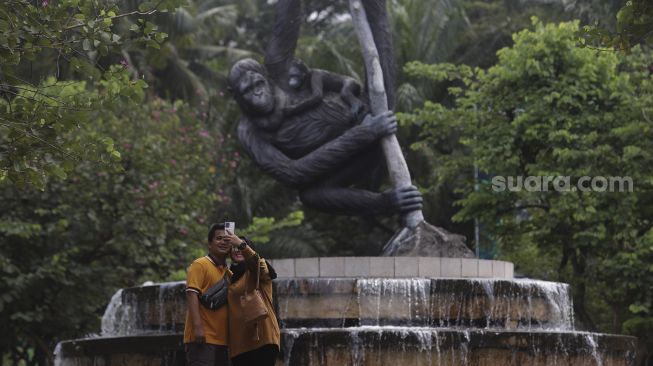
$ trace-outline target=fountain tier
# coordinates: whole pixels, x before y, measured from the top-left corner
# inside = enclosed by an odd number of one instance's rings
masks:
[[[310,258],[273,261],[281,277],[274,281],[275,307],[282,326],[282,351],[277,365],[293,366],[450,365],[516,365],[634,365],[636,339],[631,337],[575,332],[568,285],[542,281],[512,279],[512,264],[496,261],[476,261],[440,258],[405,258]],[[184,282],[176,282],[123,289],[114,295],[103,318],[102,337],[61,342],[57,350],[57,366],[79,366],[184,365],[182,333],[185,316]],[[487,275],[500,274],[499,278],[460,278],[473,273]],[[451,278],[424,275],[427,273],[445,275]],[[415,264],[414,269],[404,267],[409,262]],[[386,270],[386,276],[371,275]]]
[[[521,280],[465,279],[393,279],[367,278],[359,279],[337,278],[314,278],[286,279],[274,280],[275,306],[283,327],[343,327],[373,325],[458,327],[476,327],[488,329],[550,329],[573,330],[572,308],[567,285],[543,281]],[[155,332],[182,331],[185,318],[184,282],[176,282],[121,290],[114,296],[104,316],[102,334],[116,336],[136,335]]]
[[[635,339],[631,337],[575,332],[521,332],[404,327],[356,327],[348,328],[282,329],[282,356],[276,366],[394,366],[398,365],[421,366],[451,365],[482,366],[545,366],[625,366],[634,364]],[[62,342],[58,348],[58,366],[185,366],[181,334],[157,334],[140,336],[87,339]]]

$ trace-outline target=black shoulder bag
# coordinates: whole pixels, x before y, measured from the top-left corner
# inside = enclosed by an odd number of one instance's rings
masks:
[[[226,272],[222,279],[221,279],[204,292],[199,298],[200,303],[205,307],[211,310],[217,309],[223,306],[227,303],[228,289],[230,282],[228,274]]]

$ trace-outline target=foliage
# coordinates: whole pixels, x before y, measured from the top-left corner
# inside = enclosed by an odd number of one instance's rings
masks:
[[[456,80],[449,90],[456,99],[453,109],[434,102],[426,102],[423,108],[401,116],[403,123],[421,126],[423,133],[413,147],[429,155],[436,163],[429,188],[434,189],[443,184],[457,186],[462,196],[455,219],[464,222],[479,218],[488,237],[495,241],[506,259],[518,259],[528,253],[539,257],[537,261],[516,261],[518,271],[530,275],[573,283],[576,313],[583,326],[619,333],[626,321],[631,332],[651,319],[653,246],[650,216],[653,205],[651,198],[652,133],[650,117],[653,110],[653,81],[646,66],[648,55],[636,47],[630,55],[603,53],[576,47],[575,35],[579,22],[546,25],[535,18],[532,29],[514,34],[514,46],[498,51],[498,64],[486,70],[449,64],[429,65],[414,63],[407,65],[406,73],[438,82]],[[492,177],[525,177],[530,176],[569,176],[573,187],[581,177],[631,177],[634,183],[633,192],[583,191],[579,190],[555,191],[552,186],[543,191],[500,189]],[[480,180],[474,180],[474,166],[480,170]]]
[[[229,216],[253,235],[262,254],[269,258],[334,255],[375,255],[393,232],[394,218],[362,218],[336,217],[301,207],[296,194],[260,172],[248,159],[241,159],[235,133],[239,112],[223,85],[231,62],[246,55],[262,57],[274,17],[274,0],[179,0],[149,1],[127,0],[11,0],[0,3],[0,248],[0,327],[16,331],[0,341],[2,361],[43,365],[56,339],[76,338],[98,329],[98,317],[114,289],[150,280],[183,278],[183,268],[204,249],[206,224]],[[646,137],[649,105],[646,59],[638,50],[626,59],[573,53],[566,38],[557,29],[545,45],[533,40],[525,49],[504,58],[521,60],[507,67],[502,60],[494,74],[464,66],[409,65],[408,73],[428,76],[417,80],[399,72],[398,107],[405,111],[429,99],[424,108],[403,117],[402,146],[415,142],[416,152],[407,152],[414,180],[426,189],[428,221],[464,234],[471,234],[470,218],[482,213],[484,240],[496,240],[500,254],[516,261],[521,271],[539,278],[556,278],[577,283],[586,277],[589,312],[602,329],[607,329],[611,313],[634,335],[651,331],[651,295],[641,284],[650,279],[650,239],[645,235],[648,209],[643,192],[616,198],[587,194],[587,220],[573,219],[574,227],[533,229],[533,222],[552,219],[536,210],[514,211],[513,203],[533,198],[523,192],[519,197],[472,194],[474,157],[483,157],[482,178],[500,171],[491,164],[509,163],[522,154],[530,163],[520,170],[541,169],[547,150],[510,149],[492,150],[487,142],[480,150],[472,142],[481,137],[491,142],[517,135],[537,141],[545,126],[526,128],[539,115],[549,116],[553,104],[564,127],[577,117],[582,128],[597,132],[596,143],[623,145],[629,159],[601,159],[583,155],[559,169],[584,167],[593,172],[618,168],[627,173],[639,168],[646,185],[647,140],[636,141],[634,135]],[[415,59],[425,62],[461,62],[486,68],[496,62],[495,50],[512,44],[511,34],[526,26],[531,13],[550,21],[580,17],[583,23],[611,23],[602,16],[619,1],[587,0],[553,1],[390,0],[389,4],[398,66]],[[347,0],[308,0],[297,52],[309,65],[355,76],[362,75],[360,51],[350,25]],[[496,104],[511,110],[510,100],[519,101],[533,111],[516,132],[509,135],[509,111],[503,121],[487,105]],[[559,129],[583,137],[568,143],[548,125],[552,140],[543,142],[567,153],[583,153],[585,134],[568,127]],[[591,241],[593,221],[608,220],[606,212],[614,212],[621,226],[611,223]],[[576,200],[545,197],[566,213],[575,213]],[[591,109],[573,110],[560,99],[591,101]],[[563,70],[564,81],[552,86],[551,59]],[[556,87],[561,97],[546,104],[542,96]],[[452,202],[464,196],[456,224],[449,219],[458,211]],[[606,293],[623,303],[609,304],[597,297]],[[583,276],[575,272],[576,261],[586,266]],[[523,213],[528,220],[516,222],[514,212]],[[184,98],[185,102],[174,103],[157,98]],[[473,123],[489,123],[474,134]],[[612,252],[605,243],[612,239],[618,243]],[[629,77],[615,77],[614,66]],[[614,124],[631,126],[614,131]],[[602,211],[593,219],[591,209]],[[625,207],[614,210],[617,200]]]
[[[294,211],[280,221],[272,217],[254,217],[252,222],[246,229],[242,231],[242,235],[247,236],[255,243],[266,243],[270,241],[269,233],[273,231],[297,226],[301,224],[304,217],[303,211]]]
[[[211,93],[219,89],[226,89],[224,82],[229,65],[241,58],[253,56],[252,52],[237,48],[242,37],[235,30],[240,6],[232,1],[211,0],[197,1],[190,0],[184,7],[179,7],[173,12],[160,14],[152,19],[152,24],[168,35],[163,43],[155,49],[142,47],[133,43],[121,48],[121,54],[129,64],[130,72],[134,78],[143,78],[152,88],[155,94],[165,98],[175,99],[180,98],[196,104],[202,101],[207,101]],[[121,34],[128,34],[137,24],[133,19],[123,18],[117,27]],[[128,2],[129,9],[139,6],[137,1]]]
[[[118,96],[128,96],[136,103],[143,94],[144,82],[124,77],[120,65],[109,66],[100,64],[99,59],[108,58],[126,44],[133,43],[145,47],[158,47],[167,34],[159,32],[145,17],[163,11],[171,10],[180,5],[180,0],[145,1],[141,3],[138,10],[121,14],[116,5],[105,5],[89,0],[36,1],[20,0],[7,0],[0,3],[0,93],[2,97],[0,104],[0,181],[8,180],[20,186],[31,184],[43,189],[49,177],[64,178],[80,161],[95,161],[104,165],[114,163],[120,156],[109,140],[99,135],[90,135],[84,140],[63,138],[71,131],[91,122],[89,111],[102,108],[103,104],[110,103]],[[114,32],[114,22],[128,16],[136,17],[136,24],[125,37]],[[109,84],[107,100],[99,100],[88,90],[98,84]],[[78,84],[74,91],[64,80],[62,72],[90,81],[88,85]]]
[[[88,135],[99,134],[112,139],[123,152],[120,169],[100,169],[90,162],[81,162],[68,175],[68,179],[50,182],[43,191],[29,187],[19,188],[5,181],[0,187],[0,292],[0,328],[12,330],[5,333],[0,343],[0,354],[11,354],[13,359],[22,359],[28,364],[41,364],[51,353],[55,340],[78,337],[99,329],[99,320],[108,299],[116,288],[136,285],[145,280],[165,278],[175,270],[187,267],[196,243],[203,243],[208,223],[216,218],[213,213],[220,200],[219,186],[233,178],[233,155],[220,155],[219,145],[222,137],[207,130],[200,111],[180,102],[174,103],[154,100],[137,107],[126,101],[95,112],[92,125],[86,125],[75,131],[73,138],[85,139]],[[94,97],[105,98],[107,92],[96,88]],[[36,350],[32,359],[26,352],[30,349]],[[227,164],[221,164],[225,157]]]
[[[647,0],[629,0],[616,12],[616,32],[594,24],[585,26],[577,32],[581,46],[586,47],[607,47],[617,50],[626,51],[639,44],[649,44],[653,43],[653,4]]]
[[[258,245],[269,243],[271,235],[275,234],[279,230],[283,231],[289,228],[294,228],[302,224],[304,217],[303,211],[293,211],[282,219],[278,220],[273,217],[254,217],[252,223],[246,228],[241,230],[237,228],[237,235],[245,236],[252,240],[256,247],[256,251],[266,258],[273,258],[266,253],[270,253],[270,249],[268,245]],[[187,275],[186,268],[180,268],[175,271],[171,272],[166,279],[168,281],[180,281],[185,280]],[[198,245],[190,249],[186,257],[191,259],[206,255],[206,247]]]

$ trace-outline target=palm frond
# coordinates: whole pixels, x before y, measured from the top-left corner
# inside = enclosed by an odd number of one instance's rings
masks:
[[[220,18],[224,18],[233,19],[237,14],[237,5],[223,5],[221,6],[214,7],[202,12],[197,14],[196,18],[198,21],[202,21],[208,18],[217,16]]]
[[[197,27],[197,22],[195,17],[189,13],[189,11],[184,8],[178,8],[175,12],[171,14],[172,21],[165,24],[172,30],[168,32],[175,35],[183,35],[191,33],[195,31]]]

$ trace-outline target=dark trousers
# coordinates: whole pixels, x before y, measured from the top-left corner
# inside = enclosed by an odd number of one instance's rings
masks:
[[[185,346],[187,366],[229,366],[229,361],[228,348],[229,347],[204,343],[186,343]]]
[[[279,352],[278,346],[274,345],[266,345],[259,348],[239,355],[231,359],[232,363],[232,366],[274,366]]]

